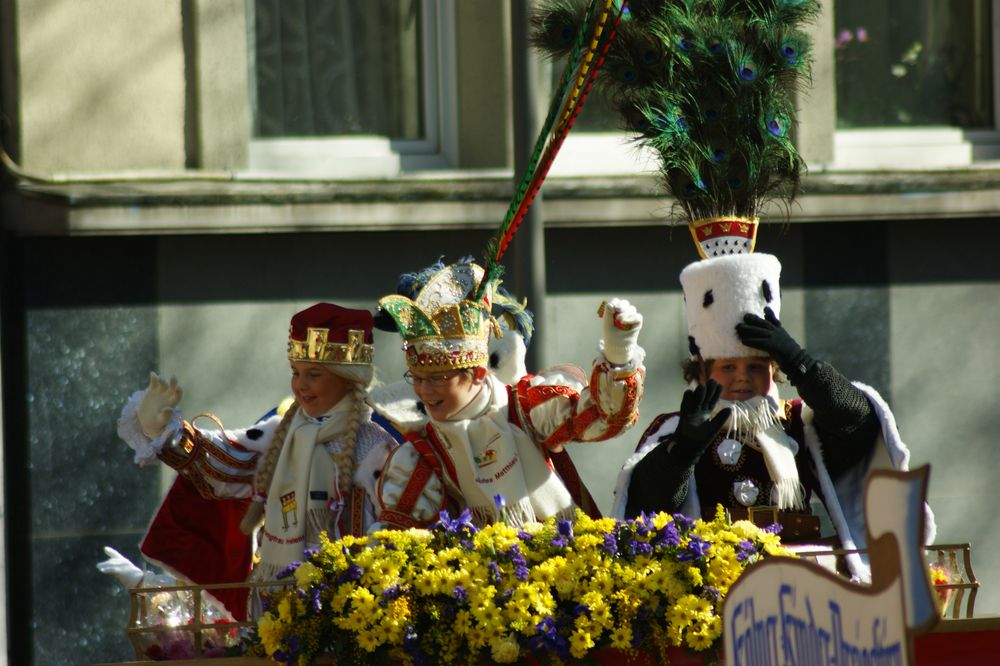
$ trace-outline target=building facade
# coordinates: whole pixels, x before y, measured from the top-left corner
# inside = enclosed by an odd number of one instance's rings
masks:
[[[138,561],[138,541],[170,478],[163,470],[136,467],[114,431],[121,406],[155,369],[180,380],[186,417],[209,411],[233,427],[250,423],[289,394],[285,344],[288,316],[318,299],[369,309],[403,271],[479,252],[503,217],[514,189],[515,114],[546,103],[552,66],[531,59],[533,96],[514,105],[520,79],[510,65],[521,43],[515,8],[503,0],[387,0],[377,3],[303,0],[0,0],[0,108],[5,165],[2,195],[3,544],[3,637],[10,664],[90,663],[127,660],[127,595],[95,567],[108,544]],[[887,397],[916,463],[932,463],[930,494],[942,542],[971,542],[983,589],[976,606],[983,613],[1000,612],[1000,566],[989,556],[1000,547],[996,519],[999,418],[992,389],[1000,362],[1000,261],[1000,73],[997,0],[829,1],[815,30],[814,86],[802,99],[797,143],[810,165],[796,206],[771,212],[756,245],[783,260],[783,321],[806,348]],[[662,195],[651,159],[635,149],[595,98],[560,152],[537,208],[544,244],[544,300],[530,303],[544,332],[536,363],[590,363],[600,329],[594,311],[602,298],[625,295],[644,312],[648,381],[641,422],[675,408],[685,387],[678,368],[688,348],[677,273],[696,257],[686,229],[668,227],[672,202]],[[611,442],[570,451],[601,506],[609,510],[615,473],[640,434],[636,430]],[[395,382],[405,369],[397,337],[376,337],[378,377]],[[529,286],[512,270],[507,284],[523,294]]]

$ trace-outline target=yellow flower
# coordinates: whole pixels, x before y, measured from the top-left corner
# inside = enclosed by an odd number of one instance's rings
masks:
[[[258,622],[258,633],[264,646],[266,651],[270,655],[280,648],[280,641],[284,636],[288,626],[274,618],[270,613],[265,613]]]
[[[368,652],[373,652],[378,647],[379,643],[371,631],[362,631],[357,636],[357,641],[359,646]]]
[[[291,600],[288,596],[284,596],[280,601],[278,605],[278,615],[281,620],[288,621],[292,619],[292,607]]]
[[[622,626],[614,629],[611,634],[611,643],[612,647],[620,649],[626,649],[631,647],[632,639],[632,632],[630,627],[626,626]]]
[[[520,650],[519,645],[514,634],[512,633],[501,638],[491,641],[491,658],[497,663],[515,663],[518,659]]]
[[[294,572],[296,583],[299,587],[306,588],[313,584],[318,583],[322,581],[322,572],[314,565],[311,562],[307,561],[299,565]]]
[[[573,632],[569,639],[570,645],[570,654],[575,658],[580,659],[584,657],[589,649],[595,645],[590,633],[578,629]]]

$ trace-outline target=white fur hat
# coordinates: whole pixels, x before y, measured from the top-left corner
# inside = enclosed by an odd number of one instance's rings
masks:
[[[679,274],[684,295],[689,335],[689,345],[692,355],[700,353],[703,359],[730,358],[752,356],[766,356],[765,352],[742,345],[736,334],[735,326],[742,322],[745,314],[751,313],[764,317],[764,307],[770,307],[776,316],[780,318],[780,262],[772,255],[754,253],[712,257],[690,264]]]

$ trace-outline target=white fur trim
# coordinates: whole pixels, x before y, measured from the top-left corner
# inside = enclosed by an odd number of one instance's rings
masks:
[[[749,348],[741,343],[735,332],[735,326],[742,322],[745,314],[750,313],[763,316],[764,307],[770,307],[777,317],[781,314],[780,280],[781,264],[773,255],[755,254],[721,256],[699,261],[689,265],[680,273],[680,280],[684,294],[689,336],[694,338],[703,358],[710,359],[767,355],[760,350]],[[762,284],[765,280],[769,284],[771,301],[765,299]],[[711,292],[711,305],[704,307],[707,292]]]
[[[639,369],[644,369],[644,362],[646,353],[643,347],[639,345],[634,345],[630,348],[628,360],[625,364],[615,364],[608,360],[604,348],[605,342],[599,340],[597,351],[600,356],[594,363],[604,363],[614,370],[616,375],[627,376],[633,373]]]
[[[392,384],[382,385],[369,390],[369,401],[375,410],[390,421],[399,431],[404,433],[419,430],[428,421],[428,417],[417,408],[417,398],[411,385],[401,381]]]
[[[827,509],[845,549],[866,548],[864,501],[865,484],[869,474],[874,469],[886,467],[905,471],[909,469],[910,451],[900,437],[891,409],[875,389],[860,382],[853,382],[854,386],[863,392],[873,406],[881,427],[881,433],[875,449],[869,458],[841,475],[835,488],[823,463],[821,454],[822,444],[813,424],[814,415],[812,409],[804,405],[802,415],[806,444],[815,461],[820,483],[824,493],[834,501],[827,501]],[[870,580],[866,557],[853,559],[848,558],[848,565],[854,576],[862,580]],[[936,536],[936,524],[932,510],[925,503],[925,543],[932,543]],[[855,569],[859,562],[864,568]]]
[[[396,443],[382,430],[384,437],[378,440],[363,454],[359,453],[360,457],[355,467],[353,478],[356,485],[364,489],[374,503],[377,499],[377,489],[378,477]],[[374,425],[370,421],[364,425]]]
[[[517,331],[510,329],[504,317],[499,318],[502,333],[502,337],[491,336],[488,348],[490,367],[493,373],[502,383],[513,385],[522,377],[527,374],[525,362],[526,354],[526,347],[523,336]]]
[[[140,390],[131,395],[124,406],[118,421],[117,434],[131,448],[135,451],[134,462],[141,466],[147,465],[157,461],[157,455],[166,443],[172,440],[182,427],[182,422],[178,410],[174,407],[172,419],[156,439],[151,439],[144,434],[138,420],[138,408],[147,390]]]

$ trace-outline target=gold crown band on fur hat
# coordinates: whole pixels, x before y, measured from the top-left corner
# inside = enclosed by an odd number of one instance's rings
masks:
[[[740,254],[750,254],[754,251],[759,220],[757,217],[720,216],[692,221],[688,225],[700,257],[706,259],[713,257]]]
[[[288,358],[292,361],[303,361],[349,365],[367,365],[372,363],[374,358],[374,345],[364,343],[365,331],[352,329],[347,332],[347,342],[329,342],[330,328],[315,328],[309,327],[304,341],[293,338],[290,330],[288,345]]]

